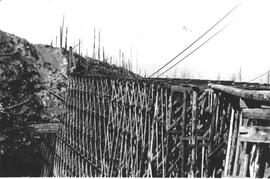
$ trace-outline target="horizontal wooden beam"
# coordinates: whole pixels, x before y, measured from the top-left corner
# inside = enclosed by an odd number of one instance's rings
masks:
[[[177,85],[173,85],[172,87],[171,85],[171,90],[172,92],[185,91],[189,91],[193,90],[189,87],[185,87]]]
[[[21,127],[8,130],[1,133],[0,134],[0,142],[2,142],[6,140],[8,140],[8,133],[17,132],[21,130],[25,131],[29,130],[35,132],[35,133],[44,134],[53,134],[57,133],[59,129],[61,124],[57,123],[45,123],[43,124],[35,124],[29,125],[25,127]]]
[[[197,147],[208,147],[209,143],[203,143],[199,144],[189,144],[187,147],[187,149],[191,149]]]
[[[192,140],[192,136],[188,136],[182,137],[183,136],[179,137],[181,141],[182,140],[189,140],[187,141]],[[206,140],[209,138],[202,136],[197,136],[197,140]]]
[[[241,89],[229,86],[214,84],[209,84],[209,87],[215,90],[216,90],[227,93],[231,95],[246,99],[254,100],[259,101],[270,102],[270,91],[265,91],[249,90]]]
[[[43,124],[33,124],[28,126],[28,128],[29,128],[35,132],[41,134],[53,134],[57,133],[60,127],[60,124],[58,123],[47,123]]]
[[[270,109],[262,109],[258,108],[254,108],[252,109],[243,109],[242,114],[244,119],[245,118],[251,119],[266,120],[270,120]]]
[[[240,137],[239,135],[239,140],[242,141],[246,142],[263,143],[270,143],[270,127],[268,126],[240,126],[239,131]]]

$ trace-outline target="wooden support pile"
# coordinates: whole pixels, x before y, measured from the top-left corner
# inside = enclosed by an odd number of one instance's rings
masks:
[[[169,88],[160,84],[152,84],[142,83],[135,81],[126,81],[103,78],[74,78],[70,79],[66,103],[66,110],[67,116],[63,121],[63,126],[57,136],[54,170],[54,175],[59,176],[159,176],[166,176],[165,168],[169,166],[166,162],[170,162],[166,156],[167,150],[165,146],[171,145],[166,130],[166,121],[168,122],[170,103],[169,98]]]
[[[270,109],[247,109],[240,97],[265,103],[270,96],[267,92],[247,91],[219,85],[210,85],[213,89],[201,90],[193,86],[171,86],[165,83],[123,78],[114,78],[93,76],[85,77],[72,76],[69,80],[66,101],[65,117],[61,122],[62,126],[56,136],[55,141],[55,153],[53,153],[53,169],[51,173],[55,176],[71,176],[134,177],[193,177],[262,176],[265,164],[264,156],[268,150],[266,145],[269,141],[268,133],[270,128],[265,126],[270,116]],[[51,168],[47,166],[44,173],[48,175]],[[48,145],[43,145],[44,150],[49,152]],[[47,157],[52,157],[47,153]]]
[[[154,83],[129,79],[117,79],[102,77],[72,77],[69,81],[66,102],[66,117],[61,121],[62,126],[56,136],[55,145],[53,176],[107,176],[112,177],[119,176],[123,177],[127,176],[140,177],[169,177],[206,176],[207,172],[208,155],[207,122],[207,118],[211,113],[211,96],[212,91],[201,91],[195,90],[189,87],[171,86],[163,83]]]

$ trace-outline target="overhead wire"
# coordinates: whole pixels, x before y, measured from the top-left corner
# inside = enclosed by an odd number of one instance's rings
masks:
[[[241,3],[241,2],[239,3],[235,6],[227,13],[219,20],[212,26],[206,31],[198,38],[194,41],[182,51],[179,53],[173,58],[164,65],[161,67],[147,78],[151,78],[152,77],[168,65],[178,57],[186,51],[192,46],[196,43],[203,37],[208,33],[222,21],[237,8]]]
[[[252,82],[265,75],[270,72],[270,70],[268,70],[268,71],[260,75],[253,79],[248,82],[248,83]]]
[[[82,41],[81,40],[78,44],[73,46],[72,49],[73,49],[80,45],[81,43],[82,45]]]
[[[161,76],[170,70],[181,62],[192,54],[199,49],[208,42],[214,37],[217,35],[227,27],[230,23],[227,24],[220,30],[213,35],[209,38],[203,43],[196,48],[192,51],[189,53],[184,57],[172,66],[165,71],[159,75],[157,76],[159,77]]]

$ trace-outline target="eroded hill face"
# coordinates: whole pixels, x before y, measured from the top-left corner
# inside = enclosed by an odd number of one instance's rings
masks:
[[[41,136],[35,135],[24,130],[24,127],[34,123],[58,122],[63,110],[63,102],[51,94],[64,96],[66,79],[61,74],[66,71],[63,65],[66,60],[59,49],[38,45],[33,45],[26,40],[4,32],[0,31],[0,176],[39,176],[41,167],[41,157],[40,152]]]
[[[39,59],[43,62],[39,70],[43,83],[44,90],[41,91],[40,96],[42,103],[44,106],[44,111],[46,114],[45,116],[52,120],[50,121],[58,122],[62,113],[63,109],[63,101],[54,96],[57,95],[63,97],[65,96],[67,76],[66,71],[67,65],[67,61],[66,57],[62,54],[60,49],[42,45],[37,45],[35,46]]]
[[[0,31],[0,176],[39,176],[41,164],[40,151],[40,136],[30,134],[22,128],[32,123],[58,122],[63,114],[63,101],[59,97],[64,98],[66,90],[67,74],[67,64],[68,52],[60,49],[44,45],[33,45],[26,40],[2,31]],[[90,74],[95,75],[139,77],[137,75],[124,69],[88,57],[86,58],[79,56],[81,55],[74,54],[76,65],[74,73],[82,75]]]
[[[40,62],[36,53],[34,46],[25,40],[1,31],[0,32],[0,137],[0,152],[3,165],[0,172],[2,176],[21,176],[38,175],[40,163],[39,152],[38,147],[40,143],[40,139],[39,136],[32,136],[26,133],[22,128],[28,124],[36,123],[40,123],[44,120],[41,117],[43,108],[38,94],[42,91],[42,80],[38,69]]]

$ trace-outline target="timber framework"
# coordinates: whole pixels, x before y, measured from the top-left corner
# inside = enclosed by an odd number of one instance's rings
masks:
[[[190,80],[186,83],[180,79],[163,80],[149,79],[135,79],[115,77],[87,76],[70,75],[68,81],[68,87],[65,99],[65,108],[60,127],[56,134],[46,134],[42,147],[43,163],[42,176],[70,176],[133,177],[220,177],[224,176],[263,177],[269,174],[269,158],[270,128],[269,124],[270,114],[270,95],[269,86],[265,85],[224,82],[209,82],[197,80]]]

